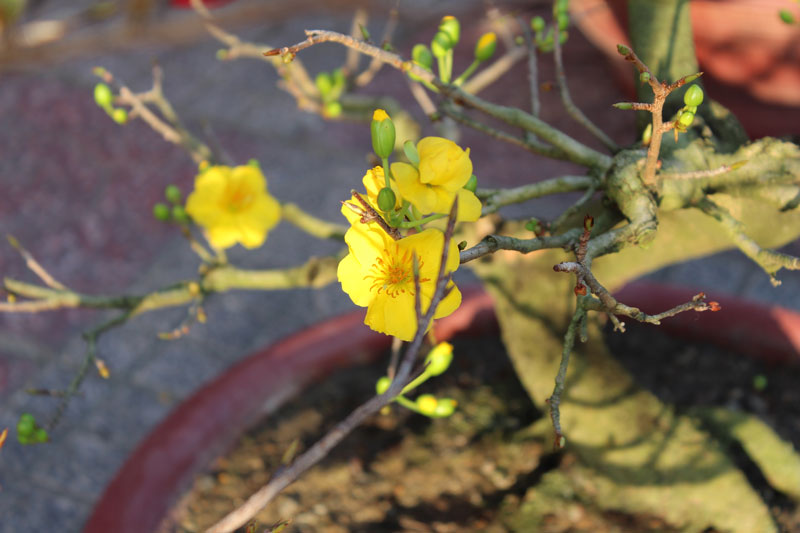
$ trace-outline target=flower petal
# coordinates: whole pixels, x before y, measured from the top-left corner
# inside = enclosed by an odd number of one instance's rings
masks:
[[[370,291],[371,282],[365,278],[365,273],[361,265],[352,254],[348,254],[340,262],[337,269],[337,277],[342,286],[343,291],[349,295],[354,304],[363,307],[369,306],[375,295]]]
[[[462,188],[457,192],[458,200],[458,204],[457,221],[475,221],[480,218],[482,209],[482,204],[475,194],[471,191]]]

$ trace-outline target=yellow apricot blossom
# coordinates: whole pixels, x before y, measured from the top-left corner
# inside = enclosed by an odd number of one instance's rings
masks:
[[[391,171],[397,183],[398,188],[403,197],[414,205],[423,213],[448,213],[457,195],[459,200],[458,221],[474,221],[480,217],[481,205],[474,193],[463,188],[472,174],[472,165],[469,155],[469,149],[463,150],[455,143],[447,139],[436,137],[425,137],[416,144],[420,162],[417,167],[407,163],[399,162],[391,164]]]
[[[204,228],[209,241],[214,247],[224,249],[239,243],[248,248],[256,248],[263,244],[269,231],[280,221],[281,206],[268,192],[266,180],[259,168],[252,165],[235,167],[221,166],[212,166],[205,169],[196,177],[194,190],[187,199],[186,211],[196,223]]]
[[[356,305],[368,308],[364,323],[372,329],[408,341],[413,339],[417,329],[413,259],[416,254],[419,267],[420,300],[423,314],[427,311],[434,293],[444,244],[444,235],[440,230],[431,228],[398,240],[393,239],[377,222],[362,223],[357,215],[344,205],[342,212],[353,225],[344,236],[350,252],[339,264],[337,275],[343,289]],[[461,294],[451,281],[452,290],[438,305],[434,318],[439,318],[449,315],[461,304]],[[445,275],[456,270],[459,264],[459,254],[456,244],[451,241],[449,247]]]

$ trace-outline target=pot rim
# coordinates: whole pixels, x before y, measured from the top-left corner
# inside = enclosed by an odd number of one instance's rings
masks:
[[[390,337],[369,330],[363,323],[364,311],[356,311],[317,323],[243,359],[203,386],[179,405],[138,444],[103,492],[83,529],[84,533],[137,533],[155,530],[195,475],[205,469],[214,456],[224,451],[251,422],[274,411],[306,386],[339,368],[372,360],[390,346]],[[800,363],[800,313],[779,307],[752,302],[733,296],[714,297],[721,304],[723,313],[684,313],[664,321],[661,327],[670,334],[694,340],[702,339],[774,363]],[[462,304],[453,314],[436,322],[437,339],[446,340],[458,334],[481,335],[497,330],[492,298],[479,286],[464,289]],[[614,294],[627,304],[648,311],[663,310],[689,300],[697,291],[688,288],[636,280]]]

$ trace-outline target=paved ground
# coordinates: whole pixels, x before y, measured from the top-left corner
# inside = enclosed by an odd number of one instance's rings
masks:
[[[190,190],[195,168],[184,152],[167,144],[140,122],[118,127],[91,101],[91,65],[104,65],[135,89],[147,88],[151,58],[157,58],[166,73],[165,91],[191,127],[211,124],[215,136],[236,161],[261,160],[272,192],[282,200],[296,202],[331,220],[339,220],[338,204],[361,179],[369,146],[369,129],[360,125],[323,123],[318,117],[298,112],[291,97],[276,89],[273,70],[255,61],[218,62],[213,57],[218,46],[209,40],[182,48],[152,48],[111,56],[104,55],[25,73],[3,74],[0,86],[0,229],[15,235],[58,280],[78,290],[94,293],[142,292],[193,274],[197,261],[176,231],[153,220],[149,211],[169,182]],[[98,348],[113,376],[103,381],[92,372],[47,446],[20,447],[12,434],[0,454],[0,531],[78,531],[102,489],[137,442],[184,397],[249,352],[319,320],[353,308],[336,285],[319,291],[284,291],[265,294],[233,293],[214,297],[207,305],[209,321],[178,341],[161,341],[155,335],[181,322],[183,310],[164,311],[143,316],[102,338]],[[20,412],[28,411],[45,420],[57,404],[52,398],[29,396],[25,388],[65,388],[76,371],[85,349],[79,333],[108,316],[103,313],[78,310],[32,315],[0,315],[0,427],[13,427]],[[722,290],[800,308],[800,275],[783,274],[784,284],[779,292],[741,255],[731,252],[698,264],[677,266],[656,275],[657,279],[690,283],[707,291]],[[464,135],[483,185],[510,185],[576,170],[568,165],[550,163],[471,134]],[[629,124],[608,108],[617,99],[599,58],[578,37],[566,57],[572,73],[588,81],[578,97],[592,118],[610,127],[618,142],[629,142]],[[299,264],[311,250],[321,255],[335,250],[337,245],[315,241],[286,224],[279,225],[264,248],[249,253],[237,248],[229,254],[235,263],[256,269]],[[242,32],[246,38],[280,44],[298,42],[305,26],[347,30],[349,16],[324,13],[287,21],[273,21]],[[10,246],[0,244],[0,274],[34,281]],[[313,73],[342,55],[334,45],[311,49],[302,57]],[[516,84],[493,87],[490,98],[524,105],[525,94]],[[405,86],[393,72],[384,74],[371,91],[388,91],[407,100]],[[545,105],[545,118],[574,131],[575,127],[556,105]],[[550,217],[563,203],[550,200],[535,204],[535,213]],[[398,40],[407,50],[414,41],[407,30]],[[544,66],[543,79],[552,79],[552,69]]]

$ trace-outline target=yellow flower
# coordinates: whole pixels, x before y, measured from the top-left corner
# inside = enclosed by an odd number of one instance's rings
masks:
[[[413,267],[413,258],[415,253],[419,264],[420,288],[420,298],[423,314],[427,311],[434,293],[444,242],[444,234],[439,230],[431,228],[396,241],[376,223],[363,224],[345,206],[342,211],[353,224],[344,237],[350,252],[338,265],[338,277],[343,289],[357,306],[368,307],[365,322],[371,329],[409,341],[413,339],[417,328],[417,320],[415,312],[415,289]],[[461,303],[461,293],[451,282],[452,290],[438,305],[434,318],[450,315]],[[456,270],[459,264],[459,254],[456,244],[451,240],[444,275]]]
[[[465,151],[450,140],[437,137],[425,137],[416,146],[419,157],[418,169],[407,163],[398,162],[391,165],[391,170],[402,196],[413,204],[423,213],[448,213],[456,196],[459,198],[458,213],[458,221],[474,221],[480,217],[481,205],[474,193],[463,188],[472,174],[472,164],[469,158],[469,148]]]
[[[368,199],[373,208],[379,211],[377,199],[379,191],[385,187],[385,178],[383,169],[380,165],[368,170],[363,178],[362,182],[367,192]],[[394,191],[396,200],[394,208],[397,209],[402,205],[402,198],[397,186],[396,181],[392,180],[390,183],[391,189]]]
[[[187,199],[186,211],[196,223],[204,228],[209,241],[215,248],[227,248],[239,243],[248,248],[256,248],[265,242],[268,231],[279,222],[281,209],[280,204],[268,193],[266,181],[260,169],[254,166],[248,165],[235,167],[219,166],[209,167],[196,177],[194,190]]]

